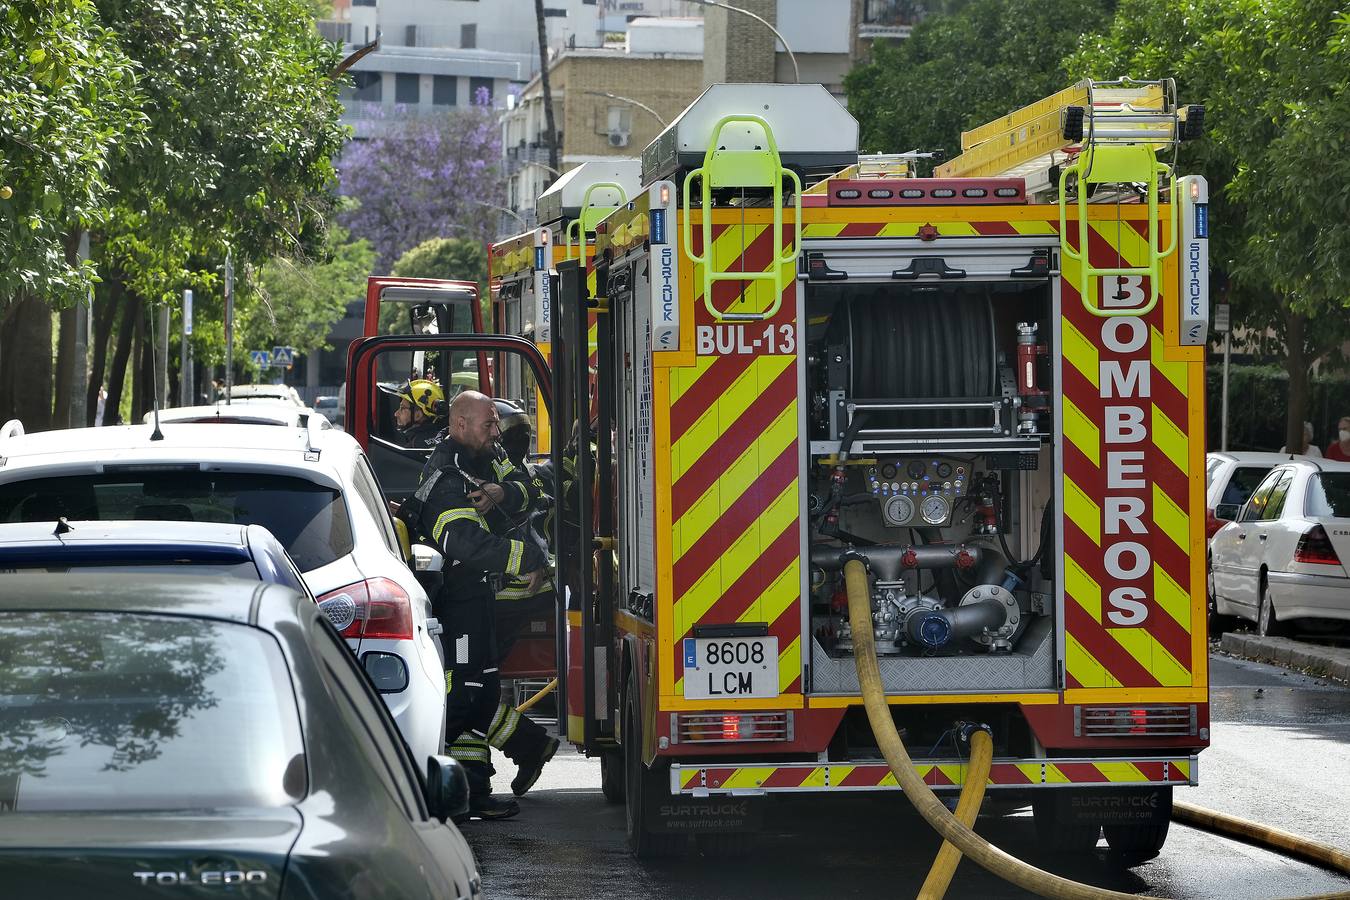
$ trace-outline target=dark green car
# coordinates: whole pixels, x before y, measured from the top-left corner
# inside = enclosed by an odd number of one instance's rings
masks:
[[[421,775],[384,706],[345,645],[312,601],[285,587],[229,578],[123,574],[73,575],[8,575],[0,577],[0,893],[7,897],[52,898],[471,898],[481,894],[476,862],[450,818],[468,806],[463,772],[449,759],[432,757]]]

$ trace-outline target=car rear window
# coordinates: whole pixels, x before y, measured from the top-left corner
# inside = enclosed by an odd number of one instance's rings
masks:
[[[134,570],[135,574],[152,574],[222,576],[259,580],[259,573],[256,566],[250,561],[231,564],[213,563],[192,563],[170,564],[159,562],[146,562],[130,558],[117,563],[103,562],[78,562],[74,564],[40,563],[6,563],[0,559],[0,573],[49,573],[90,572],[125,573]]]
[[[1219,501],[1220,504],[1228,504],[1241,505],[1245,503],[1271,470],[1274,466],[1268,465],[1247,465],[1235,467]]]
[[[290,475],[193,471],[133,471],[36,479],[0,484],[0,522],[54,521],[61,516],[73,520],[153,520],[198,521],[262,525],[277,537],[302,571],[308,572],[350,553],[354,545],[348,509],[339,490]]]
[[[1350,473],[1332,473],[1324,472],[1311,476],[1309,483],[1305,505],[1305,512],[1308,517],[1329,518],[1350,518]]]
[[[289,804],[305,793],[303,748],[293,690],[279,646],[268,633],[241,624],[170,616],[46,611],[0,613],[0,816],[5,812],[143,810],[276,807]]]

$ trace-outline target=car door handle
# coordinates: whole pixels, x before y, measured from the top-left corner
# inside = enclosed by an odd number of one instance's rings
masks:
[[[1267,539],[1268,535],[1264,534],[1260,534],[1262,535],[1259,535],[1259,540],[1264,543]]]
[[[1237,540],[1242,541],[1246,539],[1247,535],[1245,532],[1242,532],[1237,535]]]

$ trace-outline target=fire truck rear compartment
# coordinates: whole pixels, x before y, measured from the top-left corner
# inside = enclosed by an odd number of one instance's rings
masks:
[[[810,691],[817,694],[854,694],[858,689],[841,571],[844,560],[861,556],[868,564],[875,638],[887,691],[914,693],[1055,689],[1053,479],[1051,339],[1056,301],[1050,277],[1032,279],[806,283],[806,391],[809,444],[806,504],[809,564]]]

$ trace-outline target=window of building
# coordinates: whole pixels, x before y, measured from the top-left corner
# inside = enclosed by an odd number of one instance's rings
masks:
[[[476,23],[466,23],[461,25],[460,47],[463,49],[472,49],[476,48],[476,31],[477,27]]]
[[[382,73],[376,72],[357,71],[352,73],[353,84],[349,90],[351,98],[355,100],[378,102],[382,100]]]
[[[396,77],[395,94],[395,102],[399,104],[407,104],[414,105],[419,103],[420,97],[420,76],[416,74],[397,73]]]
[[[433,94],[432,101],[434,105],[453,106],[457,104],[457,80],[456,76],[437,75],[433,77]]]
[[[377,7],[377,0],[352,0],[351,5],[354,7]]]
[[[471,101],[476,104],[483,103],[491,104],[493,97],[493,79],[480,77],[470,77],[470,93]],[[480,91],[486,91],[485,95],[480,95]]]

